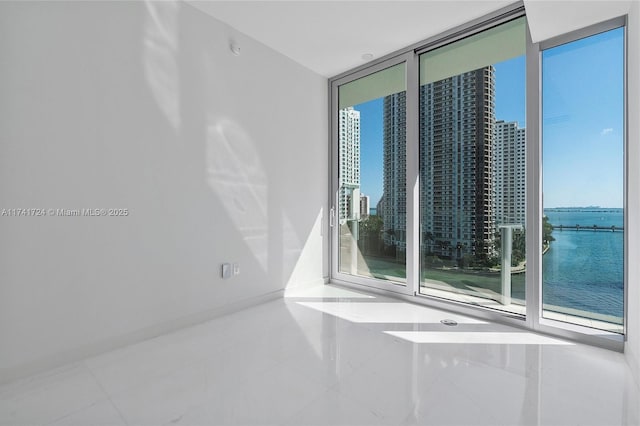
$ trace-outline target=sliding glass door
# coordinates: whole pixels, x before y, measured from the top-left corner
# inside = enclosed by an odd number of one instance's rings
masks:
[[[406,205],[406,64],[401,62],[337,86],[338,110],[335,118],[337,130],[337,187],[335,191],[335,217],[337,233],[337,273],[351,279],[363,279],[371,285],[382,286],[389,284],[400,286],[406,286],[406,254],[407,250]]]
[[[420,293],[524,315],[526,262],[525,243],[526,192],[525,155],[525,71],[526,25],[525,18],[521,17],[462,40],[428,51],[420,56],[420,152],[419,159],[420,189],[420,252],[421,268]]]

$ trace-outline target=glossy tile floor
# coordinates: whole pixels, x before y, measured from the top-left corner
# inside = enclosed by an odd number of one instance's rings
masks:
[[[621,354],[566,342],[388,298],[372,296],[330,286],[287,294],[287,297],[164,336],[129,346],[32,378],[0,387],[0,425],[263,425],[431,425],[540,425],[639,425],[639,393]],[[439,323],[444,318],[457,320],[458,326],[452,327]]]

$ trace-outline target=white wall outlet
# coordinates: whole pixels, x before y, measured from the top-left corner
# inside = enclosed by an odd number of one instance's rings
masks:
[[[233,275],[239,275],[240,273],[240,268],[239,263],[234,263],[233,266]]]
[[[223,263],[221,266],[221,275],[223,279],[231,278],[233,273],[232,267],[230,263]]]

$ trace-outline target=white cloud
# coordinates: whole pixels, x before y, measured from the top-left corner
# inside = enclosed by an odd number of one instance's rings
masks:
[[[603,136],[609,133],[613,132],[613,128],[606,128],[604,129],[599,133]]]

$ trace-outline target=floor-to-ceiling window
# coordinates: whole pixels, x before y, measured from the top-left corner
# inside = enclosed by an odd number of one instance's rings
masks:
[[[336,193],[335,215],[338,232],[337,241],[337,272],[355,277],[368,278],[402,284],[406,282],[406,97],[406,65],[402,62],[338,86],[337,137],[338,159],[337,163],[338,187]]]
[[[480,315],[497,315],[541,330],[558,329],[558,334],[577,333],[611,339],[624,332],[625,256],[625,62],[624,17],[535,45],[531,41],[523,8],[515,8],[459,30],[453,31],[383,61],[332,80],[333,167],[332,171],[333,279],[384,288],[462,309],[481,307]]]
[[[543,236],[542,287],[543,317],[604,330],[622,333],[624,316],[624,165],[625,143],[624,98],[624,27],[619,27],[551,47],[542,51],[542,132],[543,172]]]
[[[526,22],[523,16],[477,34],[429,51],[420,55],[419,141],[421,294],[486,306],[520,315],[525,313],[525,277],[526,271],[525,228],[526,206],[525,141],[525,76]]]

